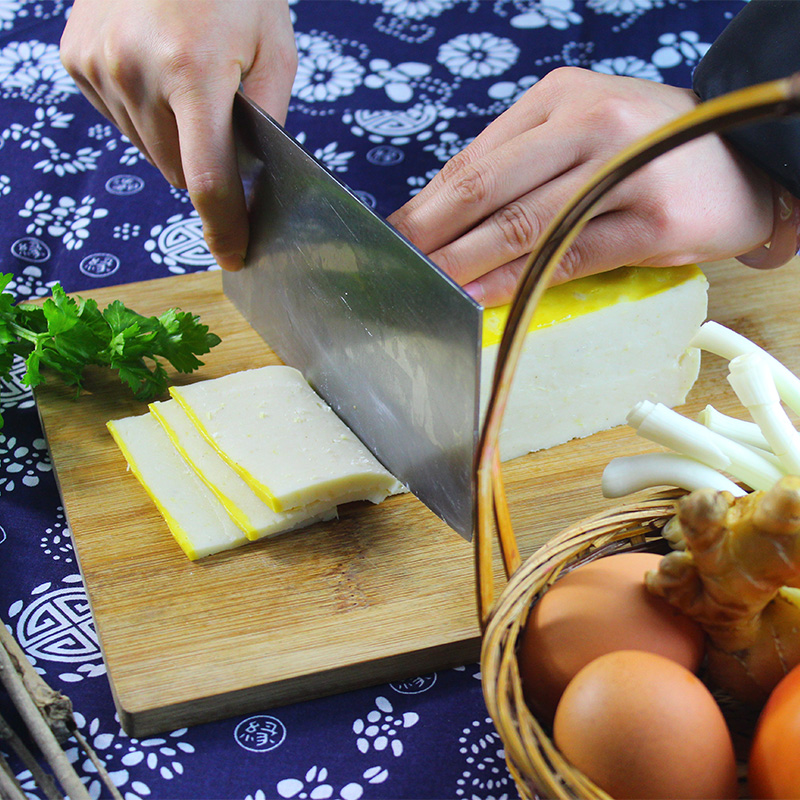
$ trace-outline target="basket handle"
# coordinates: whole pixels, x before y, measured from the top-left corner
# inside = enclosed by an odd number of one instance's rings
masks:
[[[569,202],[550,223],[539,244],[529,257],[516,290],[499,347],[487,409],[480,437],[477,462],[477,501],[478,507],[475,546],[478,615],[481,629],[485,629],[494,600],[494,577],[492,559],[493,534],[496,532],[507,579],[521,563],[506,499],[498,451],[498,437],[511,385],[525,337],[535,310],[556,268],[567,250],[590,218],[595,206],[606,193],[639,168],[661,155],[704,134],[717,132],[739,125],[800,112],[800,72],[789,77],[734,91],[700,104],[692,110],[631,145],[600,169]]]

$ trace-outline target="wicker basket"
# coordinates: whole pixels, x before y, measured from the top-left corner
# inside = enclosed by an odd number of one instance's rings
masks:
[[[641,549],[659,550],[665,545],[659,531],[674,512],[675,493],[653,494],[637,505],[627,505],[580,522],[566,530],[521,564],[504,490],[497,443],[512,380],[533,313],[558,264],[605,194],[642,165],[692,139],[736,125],[800,112],[800,72],[794,77],[736,91],[705,103],[633,145],[599,171],[554,219],[523,271],[499,347],[492,387],[486,409],[477,462],[478,518],[475,538],[477,607],[484,637],[481,662],[483,689],[489,711],[505,748],[507,762],[523,798],[606,799],[610,797],[564,759],[524,702],[516,654],[517,641],[532,603],[567,569],[592,558],[618,550]],[[492,550],[497,538],[508,583],[495,598]]]
[[[660,530],[674,512],[675,493],[661,493],[643,502],[618,508],[582,521],[555,537],[518,568],[497,599],[484,631],[481,659],[483,689],[487,707],[504,745],[507,763],[523,798],[555,798],[569,800],[580,798],[608,798],[607,794],[565,760],[556,748],[546,730],[533,715],[524,702],[516,654],[518,639],[530,608],[564,572],[580,564],[612,553],[638,551],[667,552],[669,547]]]

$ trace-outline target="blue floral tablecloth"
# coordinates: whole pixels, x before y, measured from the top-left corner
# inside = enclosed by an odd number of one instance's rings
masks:
[[[304,798],[505,798],[517,795],[504,763],[502,746],[483,705],[478,665],[258,713],[136,741],[120,730],[68,528],[31,392],[21,383],[21,363],[10,376],[0,381],[0,401],[6,424],[0,432],[0,616],[46,680],[72,697],[81,729],[99,753],[124,797],[160,800]],[[701,55],[743,3],[733,0],[299,0],[291,5],[300,59],[287,126],[300,141],[381,215],[388,215],[422,187],[471,138],[550,69],[566,64],[686,86]],[[0,271],[14,274],[8,289],[17,300],[47,295],[55,280],[72,291],[215,268],[186,193],[171,188],[126,139],[85,101],[59,62],[58,43],[70,6],[62,0],[0,0]],[[94,767],[73,747],[68,751],[93,796],[102,794]],[[38,798],[29,774],[11,758],[20,783]],[[12,722],[16,716],[8,699],[0,694],[0,713]]]

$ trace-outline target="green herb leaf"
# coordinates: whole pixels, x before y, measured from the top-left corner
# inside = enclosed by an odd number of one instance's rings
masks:
[[[17,355],[25,360],[26,369],[22,381],[33,388],[42,382],[47,371],[55,372],[63,382],[81,389],[83,370],[91,364],[115,370],[123,384],[127,385],[137,398],[147,402],[164,393],[168,384],[168,374],[161,359],[167,360],[178,372],[192,372],[204,363],[196,356],[206,354],[221,341],[195,315],[171,308],[158,317],[146,317],[128,308],[120,301],[115,301],[101,311],[95,300],[70,297],[59,283],[53,287],[52,294],[41,306],[23,303],[15,304],[11,295],[4,290],[14,276],[0,273],[0,377],[8,376]]]

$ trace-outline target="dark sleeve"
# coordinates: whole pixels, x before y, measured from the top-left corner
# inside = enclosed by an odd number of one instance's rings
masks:
[[[702,100],[754,84],[785,77],[800,70],[800,0],[752,0],[730,22],[699,63],[693,78],[693,89]],[[796,197],[800,197],[800,118],[792,117],[734,129],[724,134],[728,141]]]

